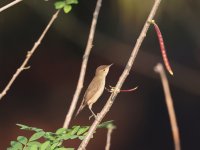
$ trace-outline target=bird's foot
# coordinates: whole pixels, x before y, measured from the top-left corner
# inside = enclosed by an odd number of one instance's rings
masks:
[[[109,88],[107,88],[105,87],[106,90],[111,93],[116,92],[120,92],[120,90],[119,89],[115,89],[117,88],[109,85]]]

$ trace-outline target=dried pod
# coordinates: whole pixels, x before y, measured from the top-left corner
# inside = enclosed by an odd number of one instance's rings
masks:
[[[160,46],[161,52],[165,66],[168,71],[171,75],[173,75],[173,71],[172,70],[169,62],[167,56],[165,47],[163,37],[161,32],[158,26],[153,19],[151,22],[154,26],[155,30],[156,31]]]

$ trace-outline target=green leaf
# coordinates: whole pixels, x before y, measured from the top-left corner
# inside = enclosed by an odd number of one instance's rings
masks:
[[[13,148],[21,150],[23,148],[22,144],[16,141],[11,141],[11,143],[10,143]]]
[[[113,123],[113,120],[111,120],[109,121],[103,122],[102,124],[98,125],[98,128],[107,128],[108,125]]]
[[[43,131],[43,130],[39,128],[31,127],[30,130],[37,132],[39,132]]]
[[[86,137],[84,136],[79,136],[78,138],[81,140],[82,140]]]
[[[21,128],[19,129],[25,130],[30,128],[31,127],[21,124],[15,124]]]
[[[82,135],[85,136],[89,133],[87,132],[86,132]]]
[[[28,139],[26,137],[22,136],[18,136],[17,138],[17,142],[18,141],[23,144],[24,144],[25,146],[28,141]]]
[[[66,150],[74,150],[76,148],[66,148]]]
[[[33,134],[29,140],[29,141],[33,141],[38,139],[42,137],[43,135],[44,137],[45,132],[43,131],[39,132],[38,132],[34,134]]]
[[[38,150],[38,146],[36,145],[32,145],[30,148],[30,150]]]
[[[54,3],[55,9],[62,9],[64,6],[65,8],[66,2],[64,1],[59,1]]]
[[[67,129],[65,128],[60,128],[56,130],[56,134],[61,134],[66,133]]]
[[[69,150],[66,148],[57,148],[54,150]]]
[[[70,133],[66,133],[68,134],[65,134],[61,136],[60,136],[55,140],[59,141],[62,140],[66,140],[70,139],[72,135]]]
[[[72,7],[71,5],[65,5],[63,9],[65,13],[69,13],[71,11]]]
[[[72,129],[72,131],[70,131],[70,134],[73,135],[77,133],[80,128],[80,126],[73,126]]]
[[[31,147],[26,147],[22,150],[30,150]]]
[[[59,142],[56,142],[58,143],[54,143],[51,147],[51,150],[54,150],[59,144]]]
[[[33,141],[26,144],[31,147],[34,146],[40,147],[41,145],[41,143],[36,141]]]
[[[80,135],[86,132],[89,128],[90,127],[83,127],[79,129],[77,133],[77,135]]]
[[[66,4],[78,4],[78,0],[66,0]]]
[[[29,130],[37,132],[44,131],[42,129],[33,127],[30,127],[26,125],[20,124],[15,124],[20,127],[21,130]]]
[[[72,135],[71,134],[70,139],[74,139],[78,137],[78,135]]]
[[[57,134],[53,135],[55,134],[51,132],[46,132],[44,136],[43,137],[48,140],[50,141],[54,141],[56,138]]]
[[[88,133],[88,131],[84,133],[83,136],[86,136]],[[93,135],[90,137],[93,138]],[[96,133],[96,131],[93,132]]]
[[[48,141],[44,142],[41,146],[41,149],[39,150],[48,150],[47,147],[48,149],[50,145],[50,141]]]

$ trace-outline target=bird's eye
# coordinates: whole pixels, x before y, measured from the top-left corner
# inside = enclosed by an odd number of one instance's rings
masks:
[[[105,71],[105,70],[106,69],[102,70]]]

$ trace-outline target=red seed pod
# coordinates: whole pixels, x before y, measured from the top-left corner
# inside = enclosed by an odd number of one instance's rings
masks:
[[[172,70],[169,62],[167,56],[165,47],[163,37],[161,32],[158,26],[153,19],[151,22],[153,24],[156,31],[160,46],[161,52],[165,66],[168,71],[171,75],[173,75],[173,71]]]

